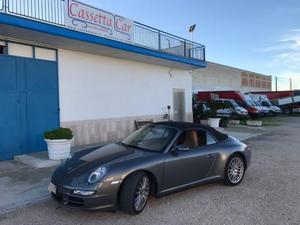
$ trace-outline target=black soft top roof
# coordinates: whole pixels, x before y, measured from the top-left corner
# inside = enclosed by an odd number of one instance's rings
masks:
[[[189,129],[202,129],[206,130],[213,135],[214,135],[214,137],[220,141],[224,140],[228,138],[228,135],[224,134],[209,126],[194,123],[184,122],[177,122],[170,121],[166,122],[160,122],[154,123],[152,124],[163,125],[174,127],[182,131]]]

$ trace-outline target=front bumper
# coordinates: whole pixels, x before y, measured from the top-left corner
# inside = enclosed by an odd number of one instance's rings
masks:
[[[259,117],[263,116],[263,112],[261,112],[253,113],[249,112],[249,116],[253,118]]]
[[[95,195],[89,196],[85,196],[77,195],[72,192],[75,190],[68,187],[58,186],[56,186],[56,193],[51,193],[52,197],[57,201],[65,206],[71,207],[74,208],[80,208],[86,210],[96,210],[111,211],[115,211],[117,208],[117,193],[115,194],[109,193],[111,194],[100,194],[96,193]]]
[[[244,114],[240,113],[237,113],[235,116],[240,119],[245,119],[249,118],[249,114],[247,113],[242,113]]]
[[[251,157],[252,153],[250,149],[248,149],[248,146],[247,148],[244,153],[244,154],[246,161],[246,169],[248,169],[251,163]]]

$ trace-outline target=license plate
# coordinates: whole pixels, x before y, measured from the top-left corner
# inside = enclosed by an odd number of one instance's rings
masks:
[[[51,193],[56,194],[56,190],[57,190],[56,186],[52,183],[50,183],[48,187],[48,191]]]

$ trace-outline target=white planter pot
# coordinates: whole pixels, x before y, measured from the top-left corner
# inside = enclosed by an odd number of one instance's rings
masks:
[[[262,121],[252,120],[247,120],[247,124],[248,126],[261,127],[262,125]]]
[[[207,120],[200,120],[201,125],[209,125],[209,121]]]
[[[218,128],[220,123],[221,118],[220,120],[220,118],[209,118],[208,120],[210,121],[208,121],[210,126],[214,128]]]
[[[240,120],[229,120],[228,123],[232,125],[239,125],[240,124]]]
[[[45,139],[45,140],[47,143],[48,149],[48,153],[49,159],[54,160],[62,160],[66,159],[70,156],[71,144],[73,140],[52,140]]]

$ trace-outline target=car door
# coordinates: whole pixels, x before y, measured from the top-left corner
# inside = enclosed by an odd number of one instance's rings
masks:
[[[205,139],[202,144],[190,149],[182,150],[172,150],[165,155],[164,172],[164,190],[166,191],[183,185],[188,184],[199,181],[206,178],[210,169],[211,168],[216,156],[216,152],[214,150],[211,145],[207,145],[206,131],[200,130],[195,130],[197,134],[202,133],[202,135],[205,135]],[[184,131],[181,135],[184,135]]]

